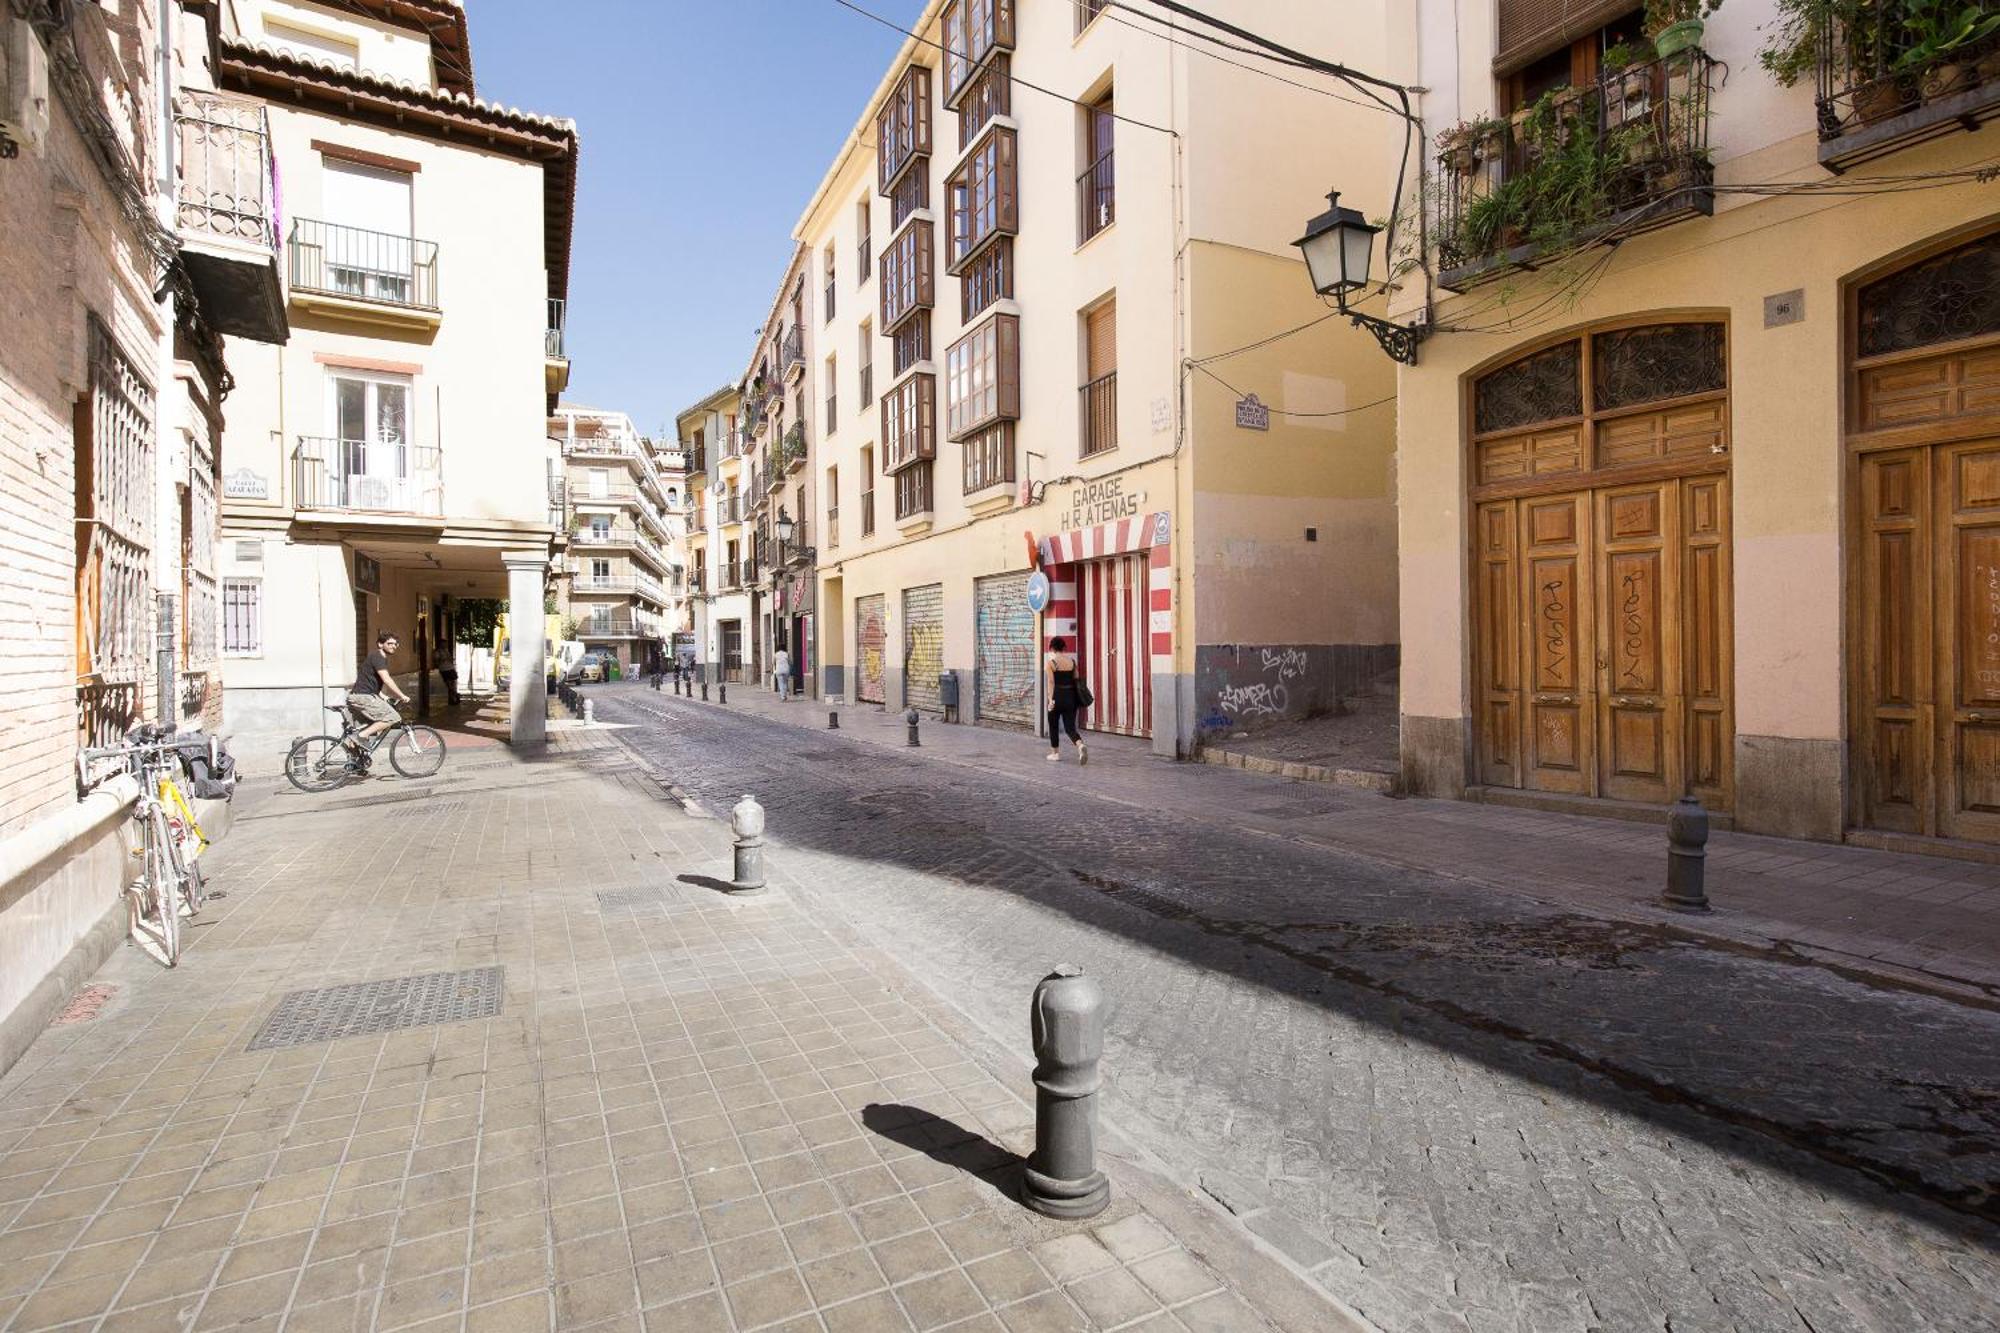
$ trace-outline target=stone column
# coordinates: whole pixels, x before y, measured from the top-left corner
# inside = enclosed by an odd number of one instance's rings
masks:
[[[508,572],[508,622],[511,641],[510,742],[516,745],[541,743],[546,740],[546,675],[545,614],[546,578],[549,562],[546,550],[503,551],[502,560]]]

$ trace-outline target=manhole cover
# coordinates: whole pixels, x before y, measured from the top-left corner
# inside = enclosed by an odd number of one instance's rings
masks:
[[[451,972],[441,972],[296,991],[286,994],[247,1050],[286,1048],[345,1038],[494,1016],[502,1010],[504,969],[495,966]]]

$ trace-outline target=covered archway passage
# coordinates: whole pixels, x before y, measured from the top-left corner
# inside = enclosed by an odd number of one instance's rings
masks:
[[[1468,404],[1477,781],[1489,787],[1658,804],[1692,791],[1715,811],[1732,807],[1732,748],[1729,482],[1730,442],[1726,327],[1718,320],[1682,318],[1575,330],[1519,354],[1474,380]]]
[[[1848,593],[1853,770],[1851,817],[1862,829],[2000,844],[2000,231],[1928,255],[1858,287],[1851,302],[1849,480],[1853,520]]]

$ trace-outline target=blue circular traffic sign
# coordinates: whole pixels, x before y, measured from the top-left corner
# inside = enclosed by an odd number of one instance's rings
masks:
[[[1030,574],[1026,589],[1026,599],[1029,610],[1038,615],[1046,610],[1050,602],[1052,589],[1050,582],[1046,574],[1038,570]]]

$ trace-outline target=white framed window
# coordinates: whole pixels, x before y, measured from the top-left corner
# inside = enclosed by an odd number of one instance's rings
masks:
[[[334,290],[369,299],[405,303],[412,301],[417,278],[413,240],[413,183],[411,173],[331,158],[323,159],[322,189],[327,235],[327,266]]]
[[[262,653],[262,579],[248,578],[225,578],[223,582],[223,652],[230,656],[256,656]]]
[[[328,371],[329,447],[326,452],[327,484],[334,490],[333,503],[348,508],[421,512],[429,487],[433,461],[415,457],[422,452],[413,447],[413,386],[409,376],[341,369]]]

